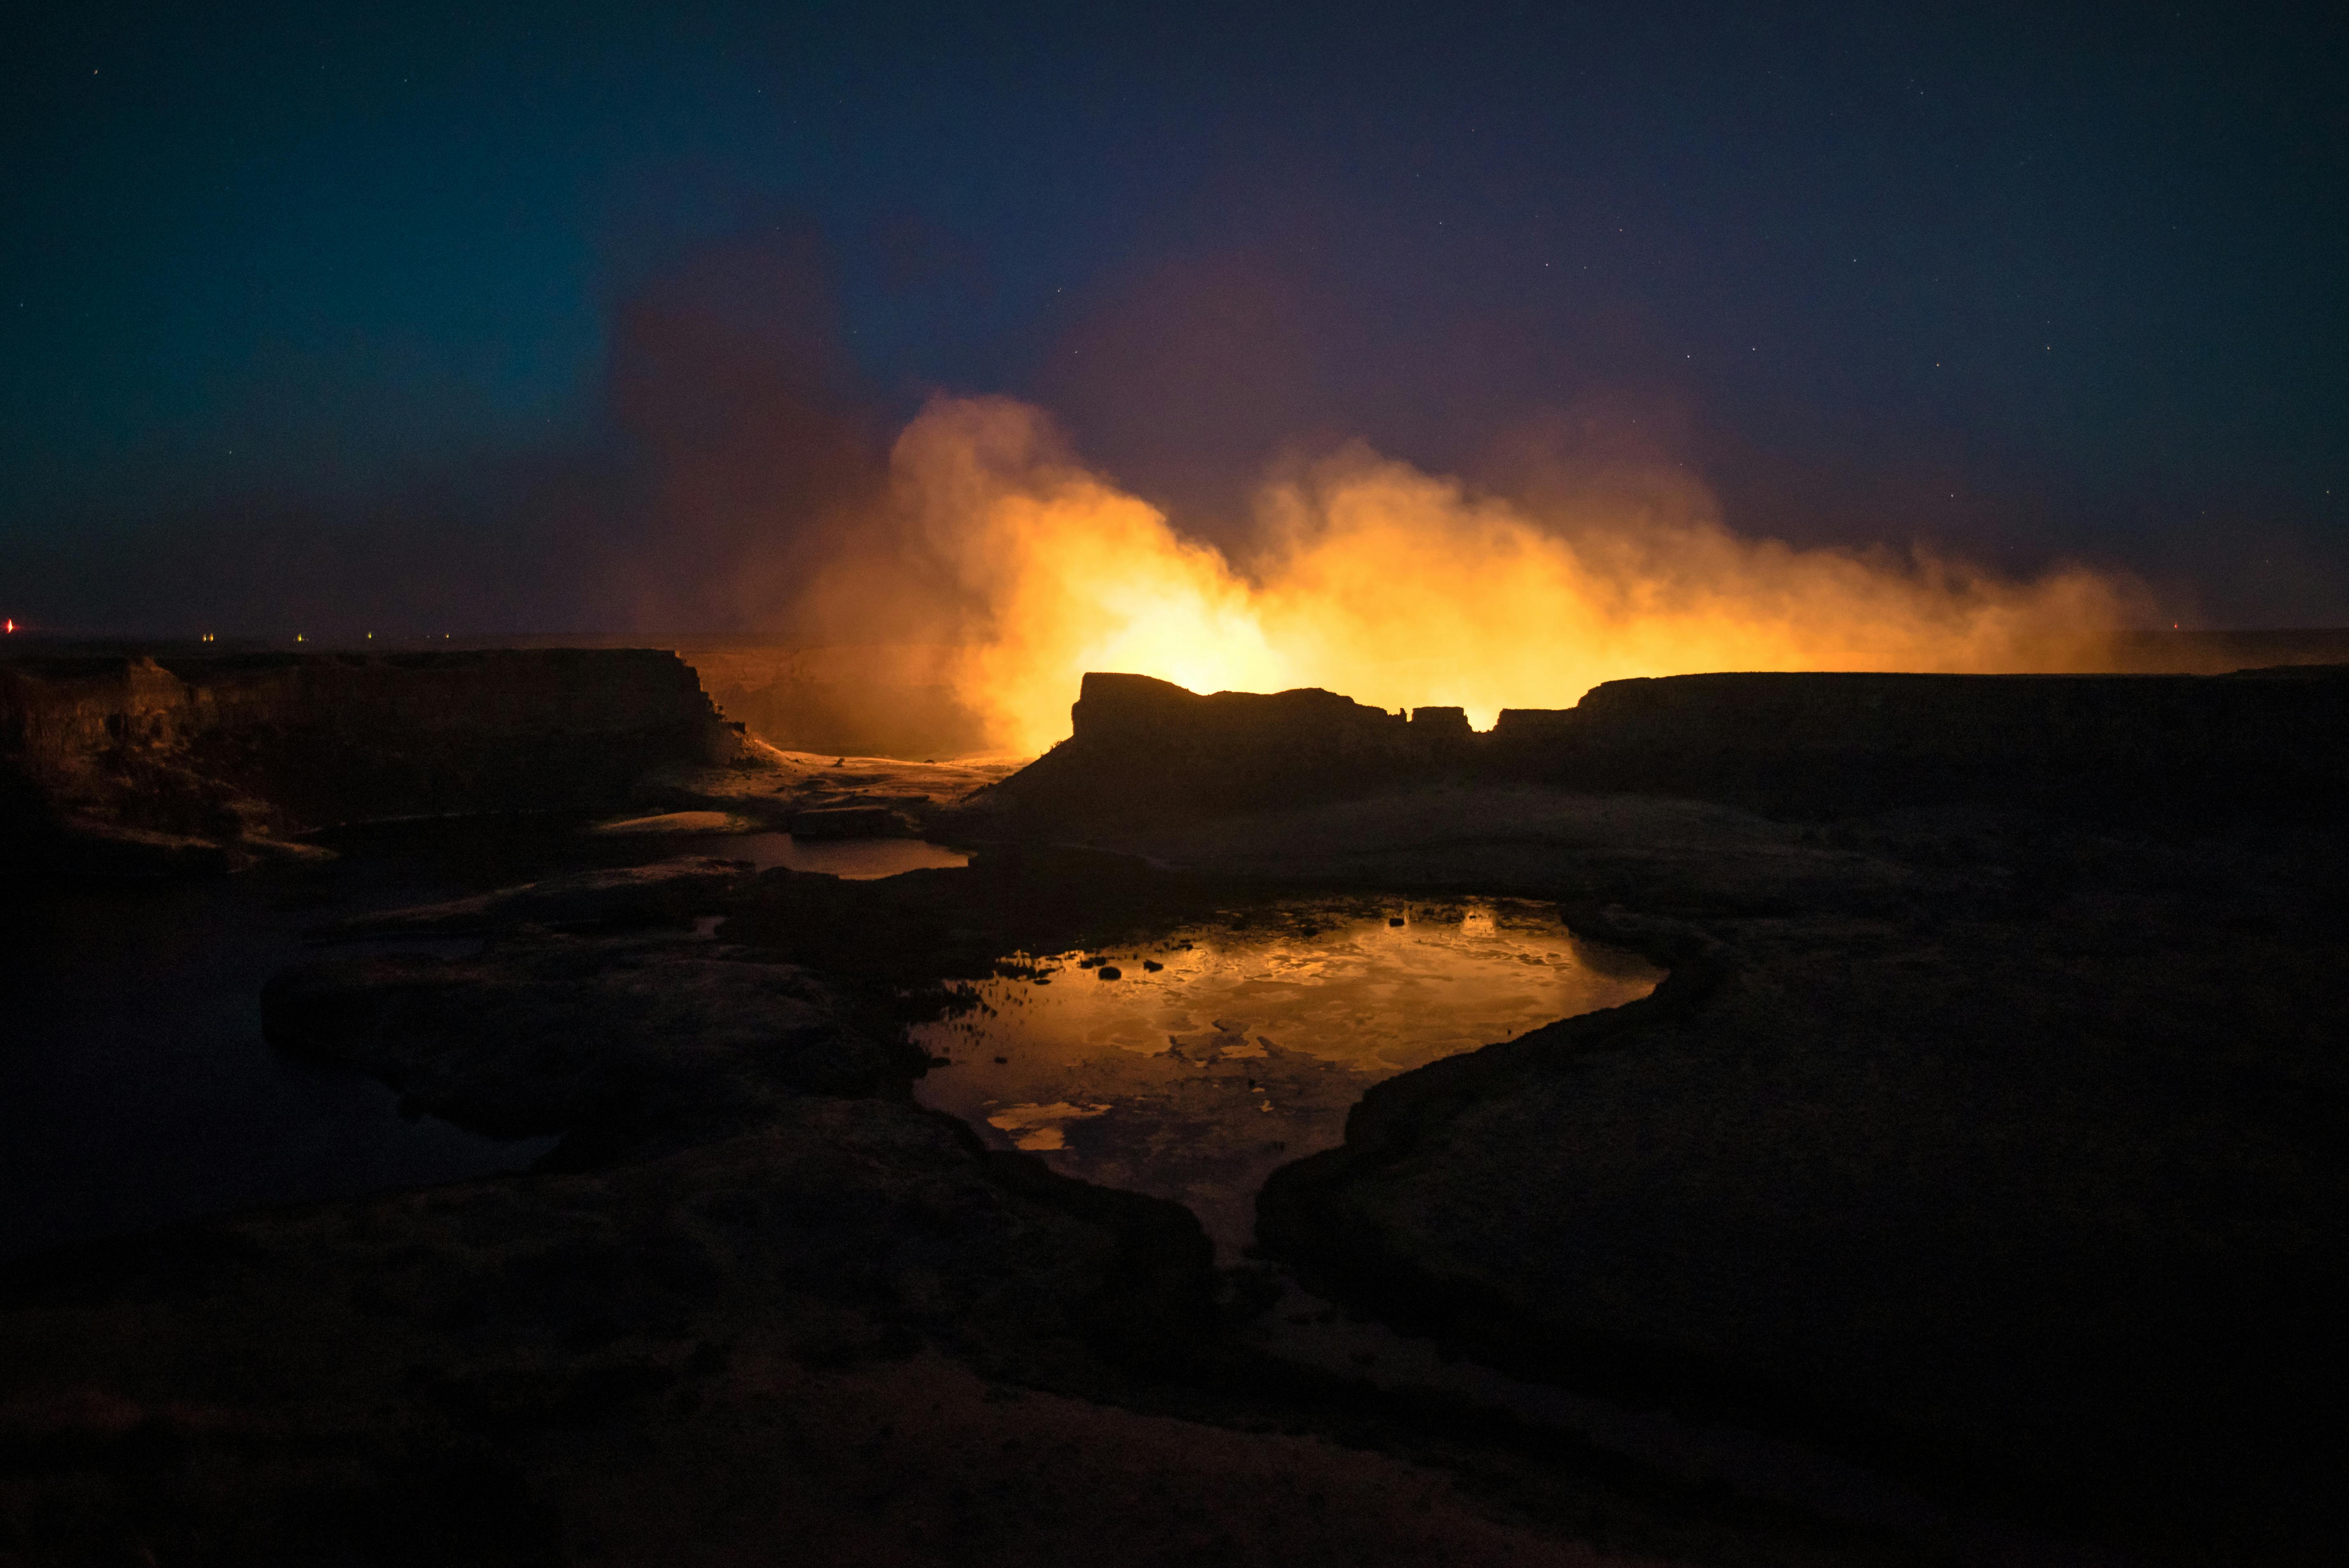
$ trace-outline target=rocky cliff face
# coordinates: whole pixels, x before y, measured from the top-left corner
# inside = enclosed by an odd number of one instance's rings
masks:
[[[1807,815],[1960,802],[2095,810],[2331,811],[2349,790],[2349,666],[2298,667],[2220,676],[2038,676],[1864,674],[1716,674],[1615,681],[1593,689],[1571,710],[1505,710],[1492,732],[1473,734],[1459,708],[1418,708],[1407,719],[1320,690],[1200,696],[1145,676],[1095,674],[1085,676],[1071,739],[999,788],[989,808],[1008,820],[1137,819],[1325,800],[1446,778],[1536,783],[1581,791],[1674,795]]]
[[[195,868],[280,846],[287,836],[335,823],[398,816],[524,809],[587,809],[621,802],[635,781],[656,766],[721,758],[735,742],[688,667],[672,654],[645,650],[543,650],[398,654],[268,654],[205,658],[34,658],[0,665],[0,830],[17,856],[139,870],[176,861]]]
[[[1423,725],[1318,688],[1259,694],[1225,692],[1203,696],[1148,676],[1087,673],[1072,712],[1073,736],[1000,787],[999,805],[1018,814],[1061,819],[1125,813],[1154,815],[1237,810],[1333,798],[1424,775],[1466,735],[1458,709],[1422,711],[1453,717],[1459,735],[1438,719]]]
[[[1874,674],[1713,674],[1605,683],[1568,711],[1505,711],[1485,744],[1485,766],[1499,775],[1583,789],[1679,794],[1815,814],[1960,802],[2061,808],[2333,810],[2349,781],[2349,666],[2296,667],[2222,676],[1964,676]]]

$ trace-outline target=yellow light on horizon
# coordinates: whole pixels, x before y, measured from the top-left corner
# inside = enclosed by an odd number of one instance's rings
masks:
[[[1086,671],[1148,674],[1199,692],[1321,686],[1384,709],[1456,705],[1482,730],[1506,707],[1566,707],[1601,680],[1707,670],[2081,670],[2108,667],[2107,638],[2139,602],[2131,584],[2074,568],[2013,580],[1934,555],[1800,548],[1732,532],[1711,495],[1677,469],[1614,477],[1586,498],[1533,501],[1480,494],[1455,480],[1354,448],[1270,487],[1259,497],[1257,546],[1243,562],[1178,531],[1164,511],[1070,459],[1041,412],[1004,399],[938,400],[900,435],[893,453],[895,538],[849,551],[813,577],[800,611],[818,624],[847,628],[885,614],[966,616],[972,631],[939,673],[983,720],[992,748],[1036,754],[1069,733],[1069,700]]]

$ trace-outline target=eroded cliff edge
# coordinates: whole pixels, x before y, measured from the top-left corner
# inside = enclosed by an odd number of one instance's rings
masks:
[[[21,863],[122,872],[224,869],[258,854],[285,853],[290,837],[336,823],[397,817],[522,810],[590,810],[624,804],[632,785],[659,766],[723,760],[740,738],[704,696],[694,671],[671,653],[642,649],[535,649],[367,654],[253,654],[209,657],[36,657],[0,663],[0,840]]]
[[[1456,707],[1390,713],[1326,691],[1197,694],[1147,676],[1099,673],[1085,676],[1069,739],[976,803],[983,819],[1053,831],[1071,821],[1133,821],[1313,803],[1441,783],[1503,784],[1706,799],[1780,815],[1829,817],[1905,807],[1980,804],[2170,820],[2202,811],[2326,815],[2349,790],[2349,665],[2247,670],[2226,676],[1959,676],[1854,673],[1727,673],[1619,680],[1597,686],[1571,709],[1504,709],[1490,732],[1475,733]]]

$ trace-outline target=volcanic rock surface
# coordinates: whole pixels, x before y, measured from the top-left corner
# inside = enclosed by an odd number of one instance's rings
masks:
[[[1594,1563],[1593,1533],[1722,1545],[1736,1509],[1619,1465],[1561,1477],[1539,1452],[1417,1421],[1334,1380],[1262,1360],[1228,1338],[1234,1303],[1195,1220],[1174,1204],[1071,1182],[910,1104],[902,1019],[952,1004],[937,975],[991,972],[1002,953],[1193,914],[1230,891],[1103,854],[1029,850],[872,883],[773,871],[748,881],[707,861],[557,879],[328,935],[489,933],[479,953],[335,952],[281,975],[265,996],[271,1031],[289,1047],[357,1064],[470,1127],[563,1130],[557,1155],[537,1174],[202,1225],[27,1261],[0,1273],[0,1548],[26,1562],[723,1563],[786,1556],[847,1562],[1299,1561]],[[1824,1561],[1797,1525],[1766,1514],[1755,1527],[1789,1561]],[[561,912],[595,933],[565,935],[520,918]],[[684,931],[705,913],[731,915],[716,939]]]
[[[569,872],[455,900],[378,912],[321,923],[312,934],[324,940],[471,935],[528,925],[560,931],[686,924],[698,911],[719,907],[727,895],[750,880],[750,862],[717,857],[692,856],[634,865]]]
[[[16,1264],[0,1282],[0,1550],[26,1561],[744,1562],[791,1550],[838,1561],[1587,1562],[1591,1545],[1699,1562],[2329,1563],[2344,1539],[2344,1353],[2333,1320],[2349,1278],[2349,918],[2341,819],[2313,793],[2339,758],[2337,675],[2149,686],[1741,676],[1601,689],[1553,739],[1514,751],[1437,709],[1404,720],[1323,693],[1203,697],[1130,678],[1089,680],[1073,741],[965,805],[908,779],[933,830],[994,838],[968,865],[861,882],[708,861],[557,875],[487,896],[320,930],[335,947],[272,984],[271,1026],[289,1047],[357,1065],[468,1125],[561,1131],[558,1156],[532,1175],[195,1227]],[[1112,944],[1287,892],[1334,890],[1550,899],[1579,934],[1636,948],[1671,972],[1654,995],[1391,1078],[1355,1109],[1343,1146],[1277,1172],[1257,1209],[1265,1249],[1331,1307],[1268,1314],[1287,1286],[1262,1264],[1219,1275],[1195,1220],[1173,1204],[1065,1181],[912,1105],[904,1025],[969,1005],[955,981],[1019,972],[1019,954]],[[816,781],[846,762],[679,764],[655,806],[761,813],[881,801]],[[2212,805],[2210,760],[2254,742],[2300,760]],[[1380,1323],[1434,1339],[1422,1373],[1361,1336]],[[2184,762],[2125,793],[2161,716]]]
[[[1541,750],[1514,715],[1447,780],[1389,773],[1324,804],[1222,812],[1130,804],[1116,730],[1081,725],[1045,784],[1092,841],[1199,875],[1559,898],[1579,934],[1635,944],[1674,970],[1658,996],[1425,1068],[1370,1091],[1340,1149],[1279,1171],[1258,1204],[1262,1245],[1342,1299],[1524,1377],[1798,1435],[1940,1490],[2139,1550],[2230,1560],[2318,1560],[2343,1536],[2345,1449],[2324,1414],[2349,1392],[2334,1308],[2348,1285],[2349,907],[2341,892],[2339,670],[2198,679],[2060,681],[1906,677],[1711,676],[1601,686]],[[1157,768],[1260,779],[1278,753],[1242,726],[1204,718],[1131,748]],[[1519,781],[1547,770],[1657,786],[1606,795]],[[1776,820],[1726,803],[1793,793],[1809,809]],[[1017,821],[1025,777],[1004,786],[1001,821]],[[1206,705],[1147,695],[1178,721]],[[1340,722],[1399,738],[1393,717]]]
[[[2330,819],[2349,791],[2349,665],[2243,670],[2229,676],[1961,676],[1857,674],[1724,674],[1609,681],[1568,710],[1504,709],[1490,733],[1474,734],[1458,708],[1417,708],[1406,718],[1319,690],[1200,695],[1146,676],[1086,675],[1069,739],[972,804],[973,829],[1050,832],[1072,821],[1105,826],[1334,800],[1447,782],[1525,783],[1574,790],[1711,799],[1784,816],[1836,817],[1908,807],[1975,804],[2136,817],[2173,825],[2192,812]]]
[[[382,654],[252,654],[213,656],[20,657],[0,664],[0,832],[21,859],[83,870],[134,872],[231,869],[258,857],[288,855],[287,838],[332,824],[390,818],[521,810],[584,811],[622,804],[643,776],[661,767],[724,760],[740,747],[740,729],[721,722],[690,669],[670,653],[626,649],[533,649]]]
[[[584,938],[530,932],[497,940],[471,958],[402,954],[319,960],[276,975],[263,995],[270,1041],[284,1049],[352,1064],[404,1093],[419,1108],[494,1136],[515,1138],[594,1127],[661,1128],[670,1138],[706,1140],[713,1129],[757,1120],[783,1095],[873,1089],[890,1066],[887,1047],[846,1029],[842,1003],[809,971],[675,937]]]

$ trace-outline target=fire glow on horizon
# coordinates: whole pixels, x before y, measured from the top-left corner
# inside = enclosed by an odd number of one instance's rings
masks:
[[[953,629],[950,667],[939,672],[1005,751],[1036,753],[1065,736],[1079,676],[1091,669],[1148,674],[1203,692],[1321,686],[1380,707],[1463,706],[1481,729],[1505,707],[1563,707],[1606,679],[1718,670],[2083,671],[2106,666],[2112,634],[2141,609],[2129,586],[2077,567],[2017,582],[1923,553],[1806,550],[1732,533],[1704,489],[1676,470],[1620,472],[1544,503],[1473,495],[1458,483],[1356,449],[1267,488],[1258,500],[1257,549],[1243,569],[1214,548],[1182,537],[1161,511],[1076,462],[1040,410],[1006,399],[938,399],[902,433],[892,453],[892,518],[856,535],[816,578],[801,607],[802,620],[835,635],[881,621]]]

